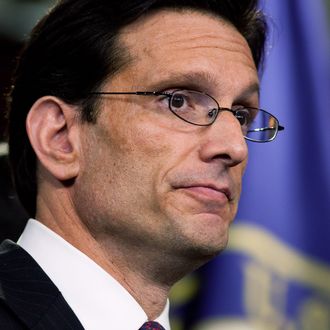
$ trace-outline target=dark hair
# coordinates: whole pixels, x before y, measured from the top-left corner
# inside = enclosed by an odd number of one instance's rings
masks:
[[[10,159],[17,193],[23,205],[31,216],[35,216],[37,187],[36,180],[36,157],[28,138],[25,127],[26,117],[31,107],[38,98],[47,95],[51,95],[61,98],[65,103],[79,105],[82,120],[92,122],[96,121],[95,104],[96,100],[94,96],[89,93],[98,89],[107,78],[113,75],[129,62],[129,53],[118,43],[118,34],[123,27],[131,23],[140,17],[154,11],[166,8],[179,9],[192,9],[210,13],[228,21],[237,28],[247,41],[251,49],[256,66],[260,68],[263,56],[266,31],[266,25],[263,14],[257,9],[257,0],[100,0],[63,0],[47,15],[40,21],[34,29],[22,53],[14,79],[9,108],[9,141]]]

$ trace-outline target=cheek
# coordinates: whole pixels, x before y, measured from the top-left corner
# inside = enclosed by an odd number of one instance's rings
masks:
[[[135,211],[156,213],[162,208],[162,201],[167,190],[166,177],[168,172],[180,165],[192,153],[189,144],[193,144],[191,137],[191,132],[187,130],[187,125],[173,127],[173,122],[167,117],[144,110],[131,108],[132,109],[119,109],[107,116],[103,116],[95,127],[91,127],[91,132],[84,144],[84,153],[88,155],[84,162],[85,180],[84,187],[92,187],[89,193],[94,203],[104,210],[108,208],[117,209],[123,208],[129,212]]]
[[[130,113],[125,116],[117,116],[115,115],[110,118],[109,127],[107,127],[102,130],[102,135],[112,150],[119,154],[133,158],[138,157],[140,158],[144,156],[151,157],[155,157],[159,156],[161,151],[166,151],[167,147],[165,138],[166,132],[156,125],[149,116],[144,115],[142,110],[124,109],[123,111]]]
[[[135,110],[129,109],[133,113],[123,122],[117,123],[111,127],[111,132],[108,136],[112,151],[117,158],[129,160],[132,169],[137,168],[143,173],[150,171],[149,176],[153,177],[161,172],[167,171],[169,167],[175,166],[189,151],[188,141],[191,136],[190,132],[173,127],[177,122],[169,120],[168,113],[163,114],[159,114],[154,111],[150,111],[140,108]],[[187,130],[186,125],[182,126]]]
[[[162,127],[154,123],[151,119],[141,115],[135,115],[134,118],[126,118],[126,120],[116,120],[116,125],[109,125],[109,128],[102,127],[93,144],[100,146],[99,151],[96,156],[98,159],[94,169],[95,174],[99,176],[100,172],[104,171],[108,174],[100,184],[111,184],[111,189],[122,193],[125,192],[125,198],[130,194],[139,197],[141,204],[143,197],[149,201],[155,194],[155,190],[162,180],[169,168],[173,167],[178,160],[179,154],[179,144],[168,127]],[[133,197],[134,196],[130,196],[130,201]]]

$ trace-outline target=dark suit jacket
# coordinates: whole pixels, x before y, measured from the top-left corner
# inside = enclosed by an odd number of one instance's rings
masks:
[[[68,329],[83,330],[83,327],[57,288],[41,268],[28,253],[12,241],[6,240],[0,246],[0,330],[20,330],[24,329],[49,330],[64,330]]]

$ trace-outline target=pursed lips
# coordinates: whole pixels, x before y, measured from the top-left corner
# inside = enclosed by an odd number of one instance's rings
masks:
[[[175,189],[184,191],[188,193],[193,195],[199,199],[208,200],[223,203],[229,202],[233,200],[233,194],[231,190],[228,186],[218,186],[214,184],[210,183],[191,183],[187,184],[180,185],[175,187]]]

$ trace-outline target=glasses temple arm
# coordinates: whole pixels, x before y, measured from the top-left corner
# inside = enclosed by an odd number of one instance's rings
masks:
[[[264,127],[262,128],[258,128],[251,130],[248,131],[248,133],[253,132],[259,132],[271,130],[275,130],[277,128],[273,127]],[[284,129],[284,127],[279,125],[277,129],[279,131],[285,130]]]

